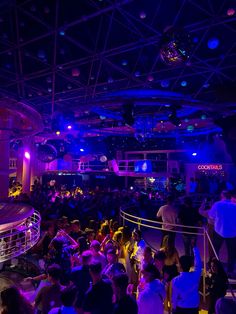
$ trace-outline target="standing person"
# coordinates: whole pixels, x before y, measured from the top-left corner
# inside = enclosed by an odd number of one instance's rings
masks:
[[[62,286],[60,285],[60,281],[61,269],[59,265],[54,264],[48,267],[48,279],[50,283],[50,285],[49,286],[45,286],[41,288],[37,295],[35,299],[35,307],[37,310],[37,314],[48,314],[48,313],[52,307],[54,307],[61,306],[61,302],[60,295],[61,297]]]
[[[93,240],[90,245],[90,250],[92,253],[92,263],[95,262],[100,262],[102,266],[102,270],[106,265],[107,263],[106,258],[102,252],[101,251],[101,245],[99,241],[95,240]]]
[[[163,314],[164,312],[164,305],[163,305],[166,294],[165,289],[165,287],[157,277],[158,272],[155,266],[151,264],[148,264],[143,268],[142,273],[144,280],[144,286],[141,292],[139,293],[137,301],[138,304],[139,314],[149,314],[154,313]]]
[[[161,218],[163,222],[162,228],[163,228],[162,234],[161,247],[163,244],[163,240],[166,235],[168,235],[173,244],[175,243],[175,232],[168,230],[174,230],[175,226],[174,228],[173,224],[176,224],[178,214],[177,210],[174,205],[174,198],[172,195],[168,195],[166,200],[167,202],[167,204],[160,207],[157,213],[157,218]]]
[[[207,213],[208,217],[214,220],[213,244],[218,256],[221,246],[225,240],[228,254],[228,262],[227,266],[228,274],[230,277],[234,272],[236,257],[236,229],[235,225],[236,217],[236,204],[231,201],[231,194],[227,191],[222,191],[221,196],[221,201],[215,202],[211,208]]]
[[[113,277],[112,280],[113,291],[115,296],[115,302],[113,312],[113,314],[138,314],[138,307],[136,302],[134,298],[127,294],[127,289],[129,281],[127,274],[118,274]]]
[[[92,257],[92,255],[90,251],[84,251],[81,256],[81,261],[82,265],[78,266],[72,268],[70,281],[73,282],[77,292],[75,305],[78,312],[79,313],[83,313],[82,306],[84,298],[86,292],[89,288],[90,287],[90,283],[92,280],[89,270],[89,265],[91,261]]]
[[[171,298],[173,311],[174,314],[198,314],[199,309],[199,305],[200,299],[198,289],[199,289],[199,285],[201,274],[201,260],[199,251],[196,246],[193,248],[194,258],[194,270],[190,271],[192,264],[192,257],[187,255],[181,256],[179,260],[180,266],[181,271],[179,276],[175,277],[172,281],[172,294]]]
[[[135,229],[132,233],[132,238],[134,242],[133,245],[132,252],[130,256],[131,274],[131,283],[133,283],[135,288],[136,288],[138,284],[139,274],[141,268],[141,264],[145,247],[146,247],[146,243],[145,242],[142,238],[142,234],[140,230]]]
[[[89,265],[90,274],[92,278],[92,285],[85,295],[83,305],[84,314],[112,314],[112,300],[113,292],[112,287],[110,281],[104,280],[102,278],[102,267],[100,262],[95,262]]]
[[[200,216],[196,208],[194,206],[193,208],[192,200],[189,196],[184,198],[184,203],[180,206],[179,217],[180,223],[184,226],[193,226],[193,227],[197,226],[197,225],[200,220]],[[188,233],[183,233],[183,238],[185,253],[185,255],[192,256],[193,254],[192,248],[192,244],[196,245],[197,235],[197,230],[198,229],[189,227],[191,228],[184,227],[183,230],[185,232],[190,232]]]
[[[207,292],[209,293],[209,299],[208,314],[213,314],[215,313],[215,309],[216,301],[222,297],[224,297],[226,294],[227,289],[228,285],[228,279],[223,267],[221,263],[216,258],[212,258],[210,262],[210,270],[208,275],[206,278],[206,282],[208,286]]]

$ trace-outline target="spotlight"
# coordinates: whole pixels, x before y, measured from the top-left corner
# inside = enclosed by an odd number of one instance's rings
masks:
[[[30,158],[30,153],[26,151],[24,154],[25,158],[29,160]]]
[[[198,153],[194,152],[193,151],[192,156],[197,156],[197,154]]]
[[[68,124],[67,129],[71,130],[73,128],[71,127],[73,126],[69,125]]]
[[[80,148],[80,152],[84,152],[84,149],[82,148]]]

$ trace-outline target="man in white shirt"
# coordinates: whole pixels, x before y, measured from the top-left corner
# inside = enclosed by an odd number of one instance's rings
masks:
[[[221,196],[221,201],[215,202],[209,211],[205,211],[207,216],[214,221],[214,225],[213,244],[218,256],[221,246],[225,240],[228,253],[228,264],[227,266],[229,274],[233,273],[236,259],[236,204],[231,201],[231,195],[229,191],[222,191]]]
[[[163,233],[161,244],[162,247],[164,237],[167,235],[169,236],[170,242],[171,240],[174,246],[175,238],[175,232],[173,231],[167,231],[170,230],[174,230],[175,226],[174,228],[173,224],[176,224],[177,219],[178,215],[177,209],[174,206],[174,197],[170,195],[166,198],[167,204],[160,207],[157,213],[157,218],[161,218],[163,222],[162,228],[163,228],[162,234]]]
[[[180,265],[181,271],[179,276],[175,277],[172,281],[172,298],[171,296],[173,312],[175,314],[198,314],[199,301],[200,301],[198,289],[201,275],[201,260],[199,251],[196,246],[193,248],[194,258],[194,270],[190,271],[192,264],[192,257],[185,255],[180,257]]]
[[[150,314],[154,313],[163,314],[164,312],[164,305],[163,305],[166,294],[165,289],[165,287],[157,277],[158,272],[155,266],[151,264],[147,264],[142,271],[143,278],[145,282],[143,290],[139,293],[137,301],[138,307],[138,314]]]

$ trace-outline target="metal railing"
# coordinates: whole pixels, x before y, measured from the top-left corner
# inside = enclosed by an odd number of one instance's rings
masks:
[[[137,225],[137,226],[140,231],[141,226],[157,230],[166,231],[176,233],[192,235],[199,236],[203,236],[203,269],[202,273],[203,281],[203,291],[199,293],[203,296],[203,300],[205,303],[207,294],[206,289],[207,262],[207,241],[208,241],[217,259],[219,260],[219,258],[214,247],[210,237],[207,231],[206,227],[191,226],[187,226],[179,224],[165,223],[144,218],[143,218],[127,213],[127,209],[128,210],[135,207],[127,207],[120,210],[120,217],[122,220],[124,227],[126,221],[133,224]],[[229,287],[233,298],[235,301],[235,296],[232,288],[229,284]],[[167,225],[173,227],[173,229],[166,229],[162,225]],[[189,232],[189,228],[195,231],[196,232]]]
[[[29,217],[21,224],[12,228],[7,230],[0,233],[0,262],[3,262],[18,256],[24,253],[31,248],[36,244],[40,236],[40,225],[41,219],[40,215],[37,211],[33,211],[35,212]]]

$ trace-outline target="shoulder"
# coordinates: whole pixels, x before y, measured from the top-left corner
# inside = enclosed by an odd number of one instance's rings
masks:
[[[58,313],[60,308],[58,307],[56,308],[54,308],[49,311],[48,314],[57,314]]]

